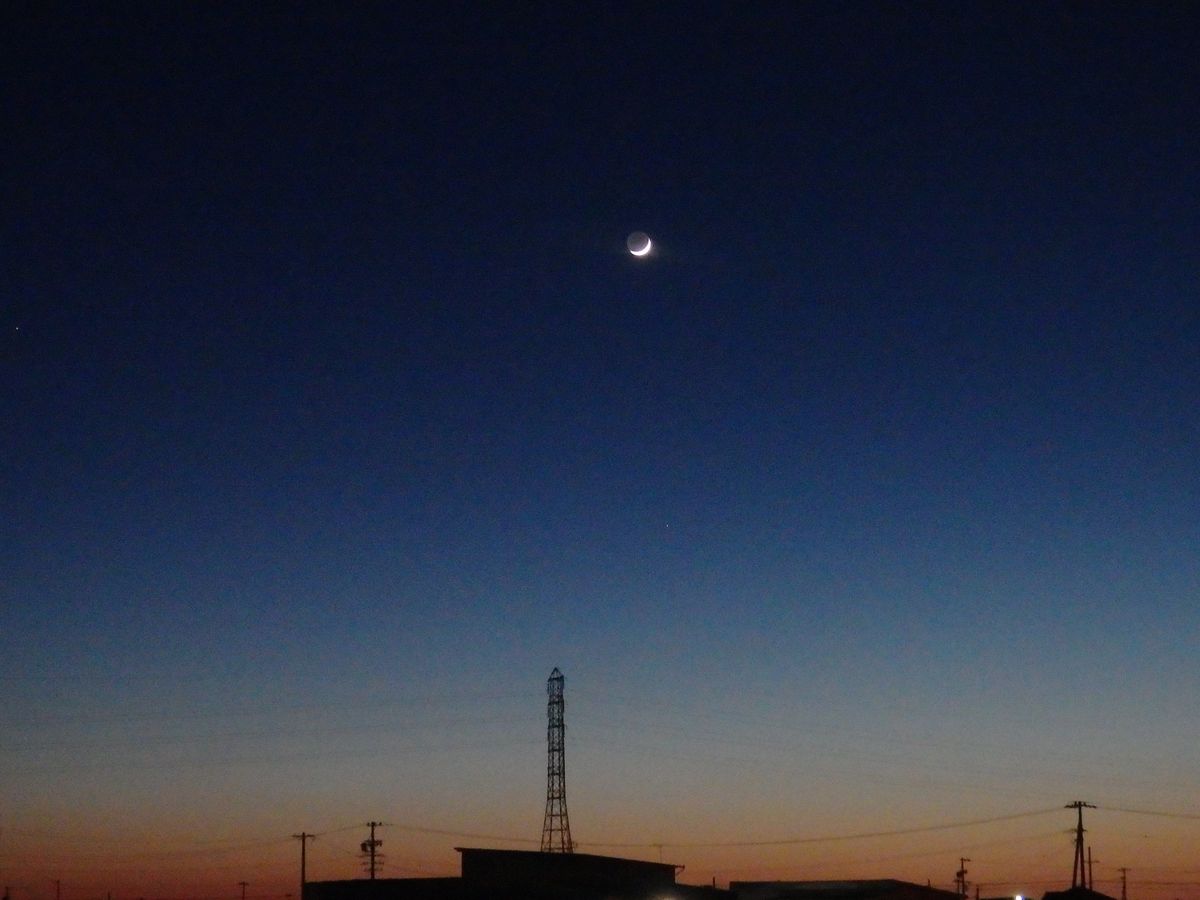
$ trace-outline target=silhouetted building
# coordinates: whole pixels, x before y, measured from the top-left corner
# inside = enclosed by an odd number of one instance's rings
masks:
[[[737,900],[960,900],[960,896],[954,892],[892,879],[837,881],[784,881],[764,882],[736,881],[730,883],[730,891],[737,895]]]
[[[1043,896],[1043,900],[1117,900],[1115,898],[1082,886],[1077,886],[1065,890],[1046,892]]]
[[[306,883],[302,900],[485,900],[664,900],[727,900],[731,892],[709,887],[676,884],[676,865],[587,854],[456,848],[461,855],[461,877],[385,879],[312,882]]]

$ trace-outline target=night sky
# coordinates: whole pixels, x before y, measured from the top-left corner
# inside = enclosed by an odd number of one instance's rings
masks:
[[[962,855],[985,895],[1040,892],[1071,880],[1070,801],[1087,799],[1098,889],[1119,894],[1117,867],[1130,867],[1130,900],[1200,897],[1200,29],[1195,3],[438,4],[14,4],[4,13],[0,76],[4,121],[0,242],[0,878],[17,900],[117,897],[235,897],[243,879],[256,899],[297,891],[298,830],[324,832],[310,848],[310,878],[354,877],[364,821],[384,820],[385,875],[456,872],[455,845],[537,847],[545,798],[545,680],[556,665],[566,674],[567,802],[579,849],[685,863],[684,879],[899,877],[949,888]],[[739,847],[721,845],[901,830],[1019,815],[1014,819],[893,837]],[[642,260],[624,247],[635,229],[655,240]]]

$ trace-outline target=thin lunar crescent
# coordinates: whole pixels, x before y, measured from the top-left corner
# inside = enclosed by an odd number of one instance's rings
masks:
[[[640,257],[647,255],[652,250],[652,242],[650,236],[643,232],[633,232],[627,239],[627,246],[631,254]]]

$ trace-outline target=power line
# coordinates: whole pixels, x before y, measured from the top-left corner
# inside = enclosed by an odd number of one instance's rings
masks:
[[[142,851],[138,850],[126,852],[111,850],[99,850],[92,852],[72,850],[64,851],[72,857],[86,859],[90,858],[117,861],[184,859],[190,857],[203,857],[220,856],[256,848],[281,845],[287,842],[288,838],[249,842],[214,847],[151,851]],[[114,842],[121,838],[113,838]],[[55,840],[56,844],[63,843]]]
[[[108,849],[92,852],[70,850],[72,857],[99,858],[110,860],[145,860],[219,856],[252,849],[274,846],[281,846],[301,836],[294,834],[289,836],[253,841],[193,841],[193,843],[207,843],[211,846],[205,846],[153,851],[134,850],[125,852]],[[31,831],[4,827],[4,833],[52,843],[57,847],[82,843],[90,845],[100,842],[124,843],[128,838],[118,835],[80,834],[76,836],[52,831]],[[362,829],[362,823],[333,827],[317,832],[305,832],[307,840]],[[489,835],[474,835],[457,832],[424,829],[408,826],[396,826],[407,830],[452,836],[463,836],[483,839],[520,840]]]
[[[660,841],[624,842],[586,841],[586,846],[609,848],[651,848],[666,847],[679,849],[700,848],[770,846],[862,840],[965,828],[1046,815],[1060,809],[1053,807],[972,820],[956,821],[895,830],[819,836],[789,837],[751,841],[713,842],[682,842]],[[185,849],[170,851],[123,853],[116,855],[123,859],[163,858],[225,854],[251,848],[285,844],[295,839],[294,835],[269,840],[230,844],[221,847]],[[536,845],[540,840],[525,837],[388,822],[388,827],[419,834]],[[310,839],[360,829],[364,826],[360,823],[307,833]],[[39,836],[55,839],[60,837],[43,831]],[[106,853],[106,857],[112,858],[114,854]]]
[[[478,840],[489,840],[536,845],[540,845],[540,839],[529,838],[442,829],[400,824],[390,824],[389,827],[415,833],[452,837],[468,838]]]
[[[1132,883],[1139,886],[1144,886],[1148,885],[1155,886],[1184,886],[1188,887],[1195,886],[1200,886],[1200,881],[1174,881],[1152,880],[1137,880]]]
[[[285,765],[315,762],[331,759],[342,761],[381,758],[403,753],[425,753],[472,752],[489,751],[501,746],[508,747],[527,746],[541,742],[537,740],[515,739],[507,741],[493,741],[455,744],[439,743],[432,741],[419,744],[407,744],[351,753],[336,751],[317,753],[267,753],[256,755],[238,755],[223,757],[185,758],[168,762],[150,762],[141,757],[123,756],[104,762],[76,764],[41,765],[35,764],[10,769],[10,773],[31,776],[52,776],[67,772],[73,773],[116,770],[132,768],[140,772],[155,771],[167,772],[180,770],[221,769],[233,766]]]
[[[1041,816],[1060,811],[1059,806],[979,819],[948,822],[893,830],[830,835],[782,837],[750,841],[677,842],[665,841],[622,842],[588,841],[575,844],[601,848],[651,848],[666,847],[675,849],[798,845],[873,839],[981,826],[994,823]],[[215,847],[115,854],[123,859],[173,858],[195,856],[222,855],[253,848],[284,844],[292,840],[294,835],[275,839],[225,844]],[[540,844],[539,840],[528,837],[425,826],[417,824],[389,823],[389,827],[412,833],[533,845]],[[1200,820],[1200,815],[1159,811],[1100,806],[1101,810],[1188,820]],[[5,834],[58,841],[71,840],[70,836],[44,831],[30,831],[5,827]],[[361,829],[364,825],[357,823],[307,833],[309,839]],[[87,835],[88,843],[107,838],[97,835]],[[1164,884],[1188,885],[1195,882],[1160,882]],[[107,859],[115,855],[111,852],[105,852]]]
[[[628,843],[586,842],[587,846],[614,848],[648,848],[667,847],[679,849],[696,848],[773,846],[846,841],[898,836],[936,831],[978,826],[1006,821],[1050,814],[1058,811],[1059,807],[1054,807],[980,819],[884,831],[813,837],[795,837],[749,841],[717,842],[668,842],[664,841]]]
[[[266,729],[223,731],[193,731],[178,730],[168,733],[149,734],[124,731],[97,737],[92,735],[64,738],[61,730],[53,732],[47,728],[39,729],[50,734],[45,741],[21,744],[7,744],[0,748],[3,753],[16,755],[44,752],[49,749],[111,749],[129,746],[163,746],[200,741],[222,742],[232,740],[258,741],[262,739],[275,740],[283,730],[308,737],[336,737],[348,734],[379,732],[407,733],[419,728],[429,731],[452,729],[459,726],[500,725],[522,724],[530,720],[528,714],[481,716],[458,716],[450,718],[433,718],[428,715],[406,719],[392,718],[388,720],[313,727],[307,719],[297,719],[295,724],[281,723]]]
[[[498,692],[455,692],[426,695],[412,695],[369,701],[358,699],[333,699],[323,703],[299,703],[256,705],[235,705],[183,710],[150,708],[126,712],[102,713],[87,708],[78,712],[18,714],[8,716],[8,724],[40,726],[69,723],[91,725],[106,723],[185,721],[247,717],[276,717],[295,713],[305,715],[323,711],[372,711],[384,709],[429,711],[432,707],[459,710],[471,702],[493,704],[498,700],[526,700],[535,695],[530,691]],[[53,680],[58,684],[62,679],[57,673]],[[10,679],[0,675],[0,685]]]
[[[1105,806],[1097,806],[1096,808],[1100,810],[1148,816],[1186,820],[1200,820],[1200,814],[1188,813],[1181,813],[1130,808],[1113,807]]]

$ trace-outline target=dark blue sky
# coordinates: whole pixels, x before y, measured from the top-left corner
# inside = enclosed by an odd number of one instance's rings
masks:
[[[629,695],[649,680],[676,696],[738,699],[751,680],[766,704],[865,723],[862,728],[936,730],[949,709],[986,731],[1013,716],[1035,727],[1067,722],[1097,739],[1120,720],[1194,739],[1200,528],[1200,243],[1200,16],[1187,4],[537,4],[519,13],[466,6],[236,9],[226,5],[126,4],[9,12],[4,41],[3,428],[0,685],[18,730],[47,710],[103,716],[128,707],[295,700],[296,679],[332,707],[364,678],[377,685],[532,685],[534,717],[548,670]],[[657,254],[637,261],[623,250],[630,230],[652,234]],[[1049,774],[1028,794],[1069,801]],[[26,784],[20,811],[40,815],[39,792]]]

